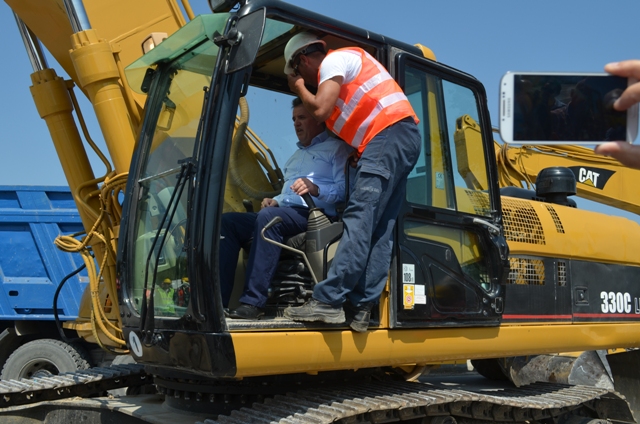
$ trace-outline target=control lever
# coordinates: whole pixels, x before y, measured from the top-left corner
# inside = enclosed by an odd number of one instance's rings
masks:
[[[310,210],[315,209],[316,209],[315,203],[310,193],[308,193],[308,192],[301,196],[309,208]]]
[[[254,210],[253,204],[250,200],[246,199],[243,199],[242,203],[246,211],[247,212],[251,213],[255,211]]]
[[[301,196],[308,206],[309,210],[308,221],[308,225],[307,232],[321,229],[322,228],[330,226],[331,222],[320,208],[317,208],[314,201],[312,197],[309,193],[307,193]]]
[[[276,216],[263,227],[262,233],[267,230],[283,221],[282,217],[278,216]]]

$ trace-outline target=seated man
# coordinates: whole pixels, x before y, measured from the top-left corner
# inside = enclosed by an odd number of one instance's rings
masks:
[[[317,122],[303,106],[297,97],[293,102],[293,121],[298,140],[298,150],[289,158],[284,168],[285,183],[281,194],[272,199],[266,197],[262,202],[262,209],[257,213],[225,213],[222,217],[220,249],[220,269],[221,287],[223,306],[227,306],[232,292],[238,255],[242,244],[253,238],[247,267],[244,290],[240,299],[241,305],[228,313],[231,318],[256,319],[264,314],[263,309],[267,299],[269,285],[276,270],[281,248],[263,240],[260,235],[262,228],[276,216],[281,216],[282,222],[266,231],[265,237],[281,242],[286,237],[305,232],[307,228],[308,208],[301,195],[309,193],[314,197],[316,207],[322,208],[328,216],[336,215],[335,204],[344,200],[345,188],[344,166],[352,148],[339,140],[328,136],[323,123]]]

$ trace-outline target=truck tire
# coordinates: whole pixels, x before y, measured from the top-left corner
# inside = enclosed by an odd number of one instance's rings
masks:
[[[509,380],[507,376],[502,369],[497,359],[482,359],[480,360],[471,360],[471,363],[476,371],[485,378],[496,381],[507,381]]]
[[[87,369],[90,367],[86,352],[79,346],[74,346],[58,340],[50,339],[39,339],[27,343],[17,348],[7,360],[2,370],[1,376],[2,380],[27,378],[31,378],[35,376],[58,375],[66,372],[74,372],[78,370]]]

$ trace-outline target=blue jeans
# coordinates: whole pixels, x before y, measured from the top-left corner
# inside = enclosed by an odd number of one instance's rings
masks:
[[[227,307],[232,293],[239,253],[242,246],[253,238],[246,272],[244,290],[239,302],[260,307],[265,305],[271,280],[276,270],[281,248],[263,240],[260,234],[263,227],[276,216],[280,216],[284,220],[265,232],[265,237],[282,243],[284,238],[305,232],[307,227],[308,209],[304,208],[282,207],[269,207],[261,210],[257,213],[226,213],[222,215],[220,249],[220,281],[223,306]]]
[[[421,146],[421,137],[417,126],[412,119],[405,119],[384,129],[367,144],[357,166],[353,190],[343,216],[344,231],[326,279],[315,286],[313,296],[317,300],[335,307],[341,305],[348,298],[353,305],[360,306],[370,303],[377,303],[386,283],[392,255],[393,239],[393,229],[405,195],[407,178],[419,158]]]

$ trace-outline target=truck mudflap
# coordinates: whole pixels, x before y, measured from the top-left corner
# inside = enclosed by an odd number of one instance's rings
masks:
[[[85,397],[99,394],[108,390],[152,384],[152,378],[144,372],[144,367],[139,364],[127,364],[101,368],[95,368],[56,375],[39,376],[30,379],[12,380],[0,380],[0,408],[4,408],[72,397]]]
[[[234,411],[228,416],[218,416],[216,420],[206,419],[203,424],[238,424],[251,422],[307,423],[359,422],[382,423],[403,420],[410,420],[426,417],[422,422],[487,422],[571,422],[576,418],[581,422],[598,422],[598,418],[606,422],[629,423],[636,422],[625,399],[611,390],[587,386],[575,386],[547,383],[536,383],[523,387],[502,390],[474,391],[452,389],[442,385],[406,382],[383,382],[375,383],[346,385],[339,388],[306,390],[265,399],[264,403],[256,403],[251,407]]]

